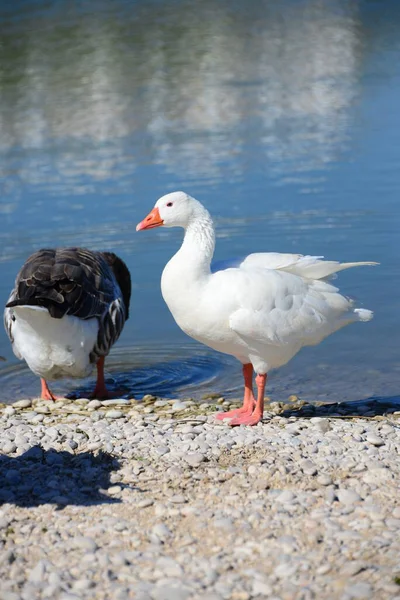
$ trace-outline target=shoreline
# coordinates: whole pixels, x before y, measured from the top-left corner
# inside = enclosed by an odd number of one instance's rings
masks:
[[[164,400],[147,395],[141,400],[115,400],[109,401],[65,400],[52,404],[38,400],[24,400],[0,408],[0,540],[0,600],[24,600],[29,598],[171,600],[330,599],[375,598],[400,600],[400,496],[400,407],[386,407],[377,400],[331,405],[307,405],[294,398],[291,404],[270,403],[262,425],[234,428],[213,418],[216,410],[227,409],[238,404],[214,398],[203,402]]]

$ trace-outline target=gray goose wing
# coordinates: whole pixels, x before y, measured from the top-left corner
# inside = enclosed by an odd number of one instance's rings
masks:
[[[81,319],[97,318],[99,322],[98,338],[91,355],[91,360],[95,361],[99,356],[106,355],[119,336],[128,317],[130,294],[130,274],[123,261],[111,253],[94,252],[83,248],[58,248],[56,249],[41,249],[30,256],[18,273],[14,289],[6,306],[4,318],[7,332],[12,342],[12,311],[6,310],[19,305],[33,305],[45,307],[53,318],[61,318],[65,315],[75,316]],[[125,288],[125,294],[121,292],[121,287]]]

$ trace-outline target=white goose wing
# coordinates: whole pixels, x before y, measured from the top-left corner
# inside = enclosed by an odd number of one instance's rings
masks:
[[[297,254],[281,253],[254,253],[249,255],[237,266],[240,268],[257,268],[274,269],[284,271],[309,279],[315,279],[317,280],[330,278],[340,271],[359,266],[374,266],[379,264],[376,262],[355,262],[341,263],[337,261],[325,261],[323,256],[313,256]]]
[[[293,344],[308,345],[317,344],[327,336],[351,321],[368,320],[373,317],[371,311],[353,308],[352,301],[338,293],[338,289],[325,281],[306,279],[284,271],[255,268],[239,268],[241,277],[236,288],[236,297],[239,308],[230,314],[229,323],[232,330],[248,341],[280,346]]]

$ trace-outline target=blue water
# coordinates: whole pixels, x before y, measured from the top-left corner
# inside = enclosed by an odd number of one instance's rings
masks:
[[[135,227],[162,194],[181,188],[201,200],[216,218],[217,234],[216,260],[262,251],[300,252],[345,261],[376,260],[381,266],[344,272],[338,281],[343,292],[357,299],[358,305],[375,310],[374,321],[346,328],[314,348],[307,348],[270,379],[269,395],[279,401],[294,393],[308,400],[356,400],[370,396],[389,397],[400,393],[400,260],[400,3],[349,0],[258,1],[247,3],[224,0],[193,2],[120,1],[88,2],[17,0],[0,8],[2,39],[0,67],[0,304],[5,303],[19,267],[30,253],[42,246],[75,245],[114,250],[126,260],[133,277],[132,316],[108,361],[109,375],[137,396],[147,393],[200,397],[209,390],[232,396],[240,395],[240,369],[235,360],[215,353],[191,341],[178,329],[162,300],[158,284],[164,263],[178,248],[183,233],[178,230],[157,230],[136,234]],[[0,354],[8,360],[0,365],[1,401],[38,393],[38,380],[14,357],[5,332],[0,334]],[[62,381],[53,388],[65,392],[83,384]]]

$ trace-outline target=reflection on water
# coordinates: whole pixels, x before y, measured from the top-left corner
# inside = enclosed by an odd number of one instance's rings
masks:
[[[282,181],[288,178],[307,183],[306,171],[323,168],[337,156],[346,144],[348,110],[358,91],[357,70],[360,54],[357,3],[311,1],[287,4],[278,9],[275,2],[256,2],[251,10],[230,2],[177,3],[173,12],[168,4],[158,5],[155,20],[153,3],[140,3],[136,11],[124,2],[106,3],[95,14],[76,8],[65,21],[61,6],[49,11],[33,11],[28,20],[13,21],[4,39],[0,112],[0,149],[13,152],[3,169],[4,175],[14,174],[6,185],[9,194],[18,193],[19,185],[30,184],[55,195],[83,195],[95,190],[95,182],[118,177],[120,185],[139,163],[160,163],[176,176],[185,171],[188,178],[221,179],[227,162],[231,176],[241,176],[246,168],[246,146],[256,139],[264,154],[257,159]],[[135,144],[138,154],[131,157],[127,146],[137,134],[142,138]]]
[[[344,330],[316,349],[308,349],[270,380],[277,395],[300,391],[304,396],[346,395],[346,387],[365,395],[395,393],[398,385],[399,299],[390,286],[399,276],[398,252],[400,165],[400,122],[398,103],[400,88],[400,3],[388,0],[385,11],[368,0],[234,1],[206,0],[200,3],[116,0],[112,2],[80,3],[17,0],[0,6],[0,263],[0,301],[4,304],[16,273],[27,254],[44,245],[78,245],[114,249],[127,261],[133,276],[133,310],[120,342],[132,349],[125,365],[118,363],[118,347],[113,360],[122,377],[132,368],[127,385],[153,393],[184,394],[185,386],[195,395],[208,387],[234,395],[240,383],[240,369],[234,362],[186,342],[160,298],[159,279],[162,266],[178,245],[179,233],[169,230],[136,237],[133,227],[148,211],[157,196],[182,187],[202,199],[214,212],[218,229],[217,260],[263,250],[309,253],[342,260],[379,260],[382,267],[342,274],[340,284],[362,305],[377,311],[373,323]],[[24,391],[30,377],[24,369],[13,372],[14,359],[5,334],[0,335],[0,351],[11,363],[3,372],[5,396],[16,373]],[[145,362],[139,369],[137,348],[144,344],[151,349],[143,355],[152,366],[146,375]],[[317,364],[331,365],[321,375]]]

